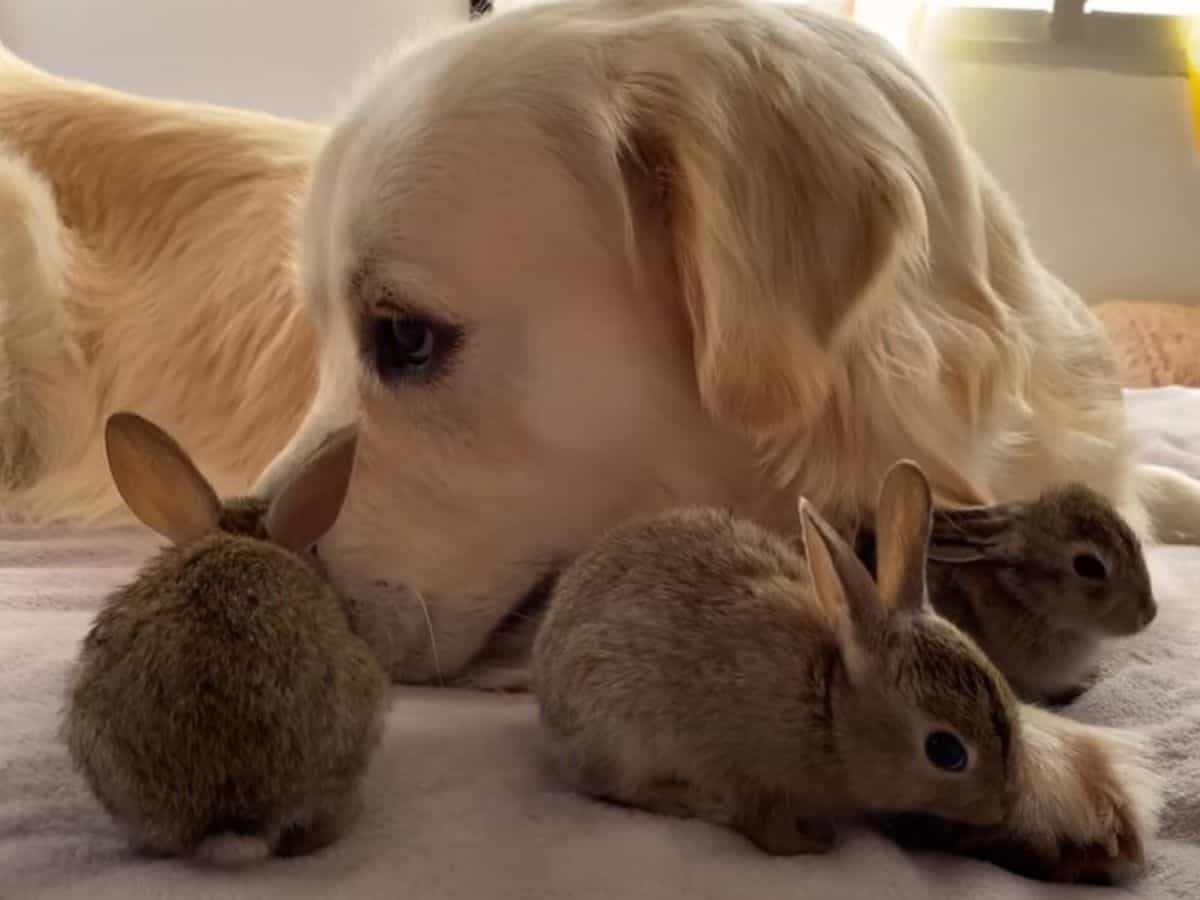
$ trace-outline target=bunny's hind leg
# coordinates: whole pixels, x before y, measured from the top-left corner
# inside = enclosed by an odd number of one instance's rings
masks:
[[[699,783],[676,777],[662,777],[643,782],[623,797],[622,802],[651,812],[683,818],[695,817],[717,825],[730,827],[743,835],[765,852],[772,855],[789,855],[830,852],[836,842],[836,830],[831,821],[807,816],[792,799],[779,792],[755,789],[736,799],[717,784],[702,788]]]
[[[808,817],[793,799],[780,792],[772,790],[753,790],[744,795],[731,825],[765,852],[772,855],[792,855],[808,853],[827,853],[835,847],[837,835],[834,824],[826,819]]]
[[[563,740],[557,747],[557,761],[560,772],[583,794],[605,801],[678,818],[700,818],[727,826],[731,818],[729,803],[718,791],[697,789],[695,780],[689,779],[672,767],[661,765],[658,757],[636,741],[612,742],[586,737]]]
[[[361,791],[356,789],[342,791],[319,806],[312,815],[297,823],[291,825],[284,830],[276,852],[281,856],[297,856],[310,854],[322,849],[337,840],[360,815],[364,807]]]

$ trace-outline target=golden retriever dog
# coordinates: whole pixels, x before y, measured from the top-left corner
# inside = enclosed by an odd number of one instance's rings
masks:
[[[120,509],[102,463],[99,429],[110,411],[133,408],[173,431],[223,490],[271,491],[332,427],[357,419],[361,449],[344,511],[316,552],[398,681],[464,681],[495,687],[523,685],[526,624],[557,570],[602,531],[630,517],[681,504],[715,504],[791,532],[801,494],[847,530],[871,510],[883,471],[899,456],[919,461],[945,504],[1026,498],[1054,481],[1083,480],[1116,501],[1144,537],[1200,538],[1200,489],[1185,477],[1133,462],[1111,350],[1086,305],[1039,263],[1010,204],[967,145],[941,100],[890,44],[853,24],[807,10],[729,0],[569,0],[499,15],[406,46],[367,81],[331,132],[256,115],[146,101],[55,79],[7,56],[0,63],[0,438],[4,510],[26,518],[103,519]]]

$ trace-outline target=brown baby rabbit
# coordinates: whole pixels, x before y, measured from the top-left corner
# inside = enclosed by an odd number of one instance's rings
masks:
[[[824,852],[834,846],[836,818],[882,811],[922,811],[981,826],[1003,822],[1013,802],[1009,774],[1018,728],[1016,704],[1004,680],[980,650],[952,624],[935,614],[926,603],[925,564],[931,505],[928,482],[914,463],[900,462],[887,473],[878,506],[880,576],[876,585],[850,548],[806,501],[800,501],[805,557],[768,531],[714,510],[683,510],[618,528],[578,559],[557,584],[534,646],[534,677],[544,725],[564,774],[584,793],[655,811],[699,817],[731,826],[771,853]]]
[[[305,553],[337,517],[352,470],[356,438],[352,428],[336,433],[270,502],[246,497],[224,505],[181,447],[152,423],[130,413],[117,413],[106,424],[106,445],[113,479],[131,510],[146,524],[174,542],[146,565],[134,581],[109,597],[85,639],[66,697],[63,732],[69,751],[103,805],[145,851],[192,855],[222,863],[250,862],[272,854],[308,853],[334,840],[359,811],[359,784],[380,736],[386,694],[384,671],[352,630],[342,606]]]
[[[1076,483],[1048,490],[1033,502],[935,511],[929,555],[929,591],[934,607],[975,639],[1023,699],[1060,705],[1075,698],[1089,682],[1102,639],[1137,634],[1153,620],[1157,610],[1140,541],[1115,508],[1095,491]],[[870,565],[872,537],[860,534],[859,553]]]

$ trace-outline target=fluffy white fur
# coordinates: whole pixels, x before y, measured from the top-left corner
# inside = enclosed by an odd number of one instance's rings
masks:
[[[497,629],[541,581],[609,525],[680,502],[722,504],[770,525],[791,530],[798,492],[848,528],[870,509],[883,470],[901,455],[920,461],[944,503],[1024,497],[1055,481],[1082,479],[1115,500],[1144,535],[1200,538],[1200,489],[1181,475],[1132,464],[1113,359],[1100,327],[1079,298],[1040,265],[1004,195],[972,154],[939,98],[884,41],[850,24],[807,11],[727,0],[571,0],[496,16],[408,47],[376,74],[331,133],[259,116],[141,100],[54,79],[7,57],[0,59],[0,137],[9,148],[0,168],[0,355],[4,510],[29,517],[101,517],[118,509],[99,456],[99,428],[107,412],[131,407],[170,429],[226,491],[245,489],[272,459],[257,489],[269,492],[331,427],[359,417],[364,436],[349,500],[319,554],[399,680],[465,677],[492,686],[523,682],[520,640],[511,659],[495,659]],[[456,325],[464,337],[435,379],[384,384],[364,361],[361,345],[372,321],[405,313]],[[311,177],[301,228],[301,281],[291,267],[291,216]]]
[[[1013,831],[1045,858],[1054,859],[1065,835],[1079,848],[1090,848],[1096,859],[1109,858],[1131,864],[1114,868],[1113,875],[1130,875],[1146,860],[1146,842],[1155,835],[1163,803],[1164,778],[1149,767],[1149,741],[1135,732],[1085,725],[1035,706],[1021,706],[1022,756],[1015,761],[1015,803],[1009,819]]]

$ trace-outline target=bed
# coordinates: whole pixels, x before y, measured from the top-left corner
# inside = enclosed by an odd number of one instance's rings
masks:
[[[156,544],[148,532],[125,529],[88,532],[0,526],[0,898],[265,898],[403,897],[418,900],[476,897],[504,900],[771,898],[915,898],[1200,897],[1200,611],[1190,587],[1200,579],[1200,548],[1163,547],[1150,554],[1161,612],[1149,631],[1110,650],[1100,682],[1068,710],[1084,721],[1136,727],[1155,736],[1157,763],[1168,779],[1166,813],[1145,877],[1120,888],[1076,888],[1031,882],[986,864],[937,854],[909,854],[867,829],[848,833],[838,851],[826,857],[769,858],[732,833],[698,822],[666,819],[573,797],[548,772],[531,698],[439,689],[395,688],[385,738],[369,775],[367,813],[348,837],[320,854],[231,873],[180,861],[143,858],[132,854],[76,776],[55,736],[59,698],[69,662],[103,592],[121,582]],[[1200,389],[1162,388],[1128,392],[1132,423],[1144,457],[1200,475]]]

